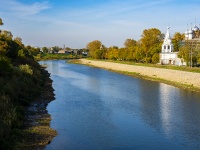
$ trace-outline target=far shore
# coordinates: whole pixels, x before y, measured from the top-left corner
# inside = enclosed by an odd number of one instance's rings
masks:
[[[83,59],[79,59],[77,63],[78,63],[95,67],[97,67],[113,71],[119,72],[125,74],[141,77],[143,78],[161,82],[165,83],[179,87],[189,89],[193,91],[197,91],[200,92],[200,73],[198,73],[183,71],[167,69],[158,68],[152,67],[138,66],[134,65],[122,64],[119,63],[102,61],[94,60]]]

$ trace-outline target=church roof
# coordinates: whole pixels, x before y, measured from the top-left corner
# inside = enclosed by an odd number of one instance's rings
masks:
[[[198,31],[199,29],[196,25],[193,27],[193,31]]]
[[[188,33],[191,34],[193,33],[192,27],[189,31],[188,29]]]
[[[170,27],[167,27],[167,31],[165,36],[164,43],[162,44],[167,45],[172,45],[171,37],[169,31]]]

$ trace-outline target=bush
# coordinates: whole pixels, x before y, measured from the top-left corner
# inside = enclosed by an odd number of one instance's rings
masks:
[[[3,145],[1,145],[6,143],[6,139],[9,137],[11,130],[12,125],[15,121],[17,117],[16,116],[16,110],[13,105],[13,104],[10,99],[8,95],[3,94],[1,95],[0,96],[0,111],[1,109],[0,118],[0,140],[1,146],[0,144],[0,149],[3,149]]]
[[[21,65],[19,66],[20,70],[28,74],[32,75],[33,74],[33,70],[31,68],[28,64],[24,65]]]
[[[0,56],[0,73],[8,72],[11,71],[11,66],[12,68],[10,61],[10,59],[4,56]]]

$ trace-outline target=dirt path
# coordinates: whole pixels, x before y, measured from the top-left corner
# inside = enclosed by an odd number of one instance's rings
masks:
[[[200,73],[196,73],[183,71],[174,70],[158,68],[150,67],[137,66],[133,65],[123,64],[111,62],[95,61],[94,60],[80,59],[81,63],[84,64],[102,68],[109,69],[109,70],[122,71],[133,73],[137,73],[143,76],[151,77],[153,79],[159,79],[175,83],[192,87],[199,89],[200,89]]]

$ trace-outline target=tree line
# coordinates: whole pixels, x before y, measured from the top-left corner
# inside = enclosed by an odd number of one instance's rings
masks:
[[[22,43],[22,39],[18,37],[14,38],[11,32],[4,30],[0,30],[0,88],[1,86],[0,95],[0,149],[11,149],[17,145],[17,141],[19,141],[19,135],[21,135],[23,125],[25,116],[25,109],[30,103],[32,101],[39,96],[44,85],[45,72],[40,66],[38,62],[34,60],[33,54],[39,50],[30,46],[26,46]],[[0,27],[4,23],[0,17]]]
[[[146,63],[154,63],[154,64],[159,62],[159,54],[161,51],[161,49],[163,41],[165,35],[158,29],[154,28],[149,28],[151,29],[145,29],[142,34],[140,39],[137,41],[133,39],[126,39],[124,43],[124,47],[120,48],[116,46],[106,47],[99,40],[95,40],[91,42],[89,42],[86,46],[89,51],[89,57],[96,59],[102,59],[117,60],[130,61]],[[174,52],[179,52],[179,57],[182,58],[189,64],[190,58],[189,54],[192,48],[193,53],[192,60],[193,60],[193,64],[200,62],[200,52],[199,48],[200,46],[193,44],[193,47],[191,47],[191,44],[187,44],[190,42],[184,41],[185,37],[185,35],[178,32],[176,32],[172,38],[172,42],[174,46]],[[196,45],[196,49],[194,48]]]

